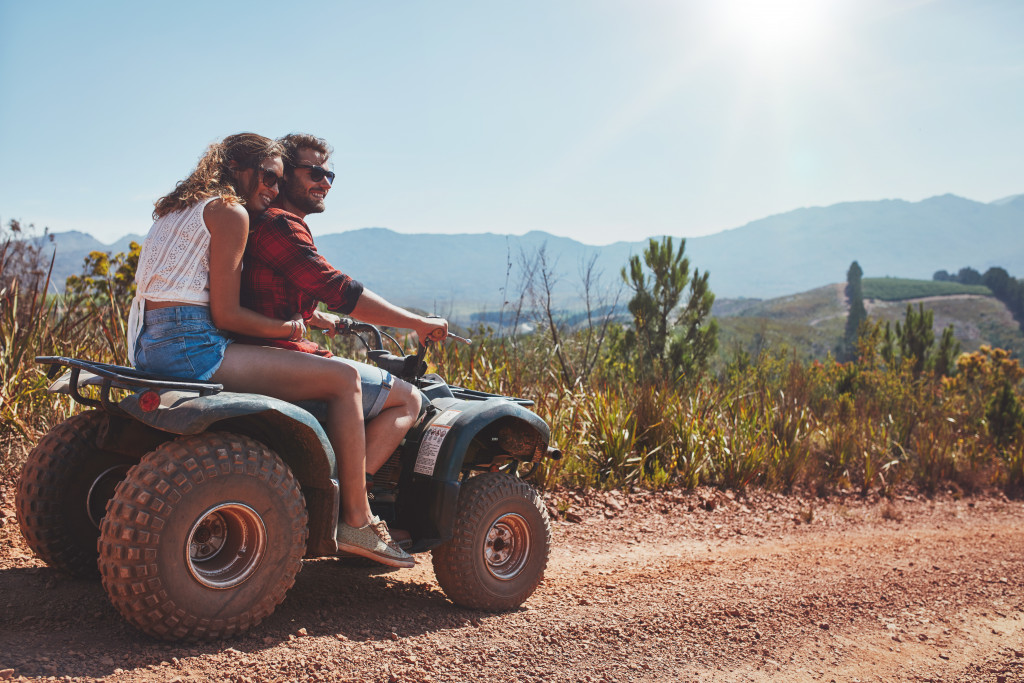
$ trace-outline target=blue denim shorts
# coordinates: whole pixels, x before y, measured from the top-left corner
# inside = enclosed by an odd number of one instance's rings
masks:
[[[200,381],[208,380],[219,368],[224,358],[225,350],[232,341],[223,335],[213,324],[208,306],[198,306],[169,307],[145,312],[143,326],[136,342],[135,351],[136,366],[139,370],[167,376]]]
[[[360,374],[364,420],[369,420],[377,416],[381,411],[394,385],[394,378],[390,373],[376,366],[363,363],[349,359],[334,356],[333,359],[355,367]]]

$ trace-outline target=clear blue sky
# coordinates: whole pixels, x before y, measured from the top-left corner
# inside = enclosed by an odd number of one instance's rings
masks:
[[[153,201],[189,173],[207,143],[246,129],[275,137],[293,131],[317,133],[334,144],[337,179],[326,213],[310,221],[316,235],[376,225],[402,232],[490,232],[520,234],[536,228],[594,245],[667,234],[685,237],[713,233],[798,207],[887,198],[920,199],[948,192],[985,202],[1024,192],[1024,3],[1017,0],[708,0],[608,0],[252,2],[0,2],[0,220],[18,219],[58,231],[81,229],[108,243],[125,234],[147,232]]]

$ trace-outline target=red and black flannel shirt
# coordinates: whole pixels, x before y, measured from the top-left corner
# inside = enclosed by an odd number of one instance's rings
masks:
[[[299,217],[280,208],[270,208],[252,223],[248,237],[241,280],[241,305],[267,316],[281,320],[291,320],[298,314],[308,321],[319,302],[324,302],[331,311],[346,314],[353,310],[363,290],[362,284],[334,268],[317,252],[308,227]],[[239,341],[302,351],[328,357],[332,354],[311,340],[264,339],[239,337]]]

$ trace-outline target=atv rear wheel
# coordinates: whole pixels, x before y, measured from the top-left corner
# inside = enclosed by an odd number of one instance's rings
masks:
[[[97,434],[107,417],[102,411],[92,410],[75,415],[48,432],[31,452],[22,471],[16,494],[16,507],[22,533],[32,551],[50,566],[80,577],[97,577],[97,542],[100,522],[117,483],[124,479],[136,459],[96,448]]]
[[[486,473],[468,479],[461,488],[453,538],[433,551],[433,566],[437,580],[448,597],[461,606],[492,611],[508,610],[519,606],[532,594],[542,580],[550,551],[550,525],[546,509],[535,489],[520,479],[505,473]]]
[[[133,624],[150,635],[167,640],[217,639],[242,633],[269,616],[283,600],[301,566],[307,535],[307,514],[302,493],[291,471],[277,455],[253,439],[236,434],[206,433],[166,443],[148,454],[117,489],[101,528],[99,565],[105,587],[115,607]]]

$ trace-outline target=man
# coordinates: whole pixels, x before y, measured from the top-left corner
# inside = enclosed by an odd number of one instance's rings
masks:
[[[443,340],[447,335],[447,320],[417,315],[392,304],[329,264],[317,251],[304,217],[322,212],[335,175],[327,166],[332,149],[324,140],[306,134],[291,134],[279,140],[284,148],[284,184],[281,192],[269,210],[253,221],[247,243],[241,287],[241,304],[271,318],[300,320],[333,336],[339,316],[317,310],[317,303],[324,302],[329,309],[373,324],[414,330],[421,340]],[[352,452],[338,454],[339,461],[358,457],[364,451],[366,472],[375,473],[397,447],[418,416],[422,400],[415,387],[374,366],[338,359],[359,369],[365,430],[346,431],[344,449]],[[330,357],[331,353],[309,339],[245,339],[241,341],[279,347]]]

